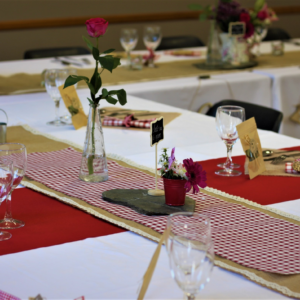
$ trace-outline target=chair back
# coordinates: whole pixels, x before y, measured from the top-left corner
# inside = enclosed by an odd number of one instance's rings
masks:
[[[194,47],[198,47],[205,46],[204,44],[198,37],[194,36],[173,36],[169,37],[163,37],[160,44],[156,50],[166,50],[182,48]]]
[[[267,41],[284,40],[290,40],[291,38],[291,37],[288,32],[287,33],[284,29],[278,28],[269,28],[266,36],[263,40],[263,41]]]
[[[29,50],[24,53],[24,59],[34,59],[52,57],[64,56],[77,55],[83,55],[90,54],[90,51],[83,47],[66,47],[62,48],[57,48],[39,49]]]
[[[267,130],[279,133],[280,126],[283,118],[283,114],[279,111],[266,107],[246,102],[239,101],[233,100],[224,100],[215,104],[207,111],[206,115],[212,116],[216,116],[217,109],[219,106],[230,105],[239,106],[245,108],[246,120],[255,117],[256,123],[259,129]]]

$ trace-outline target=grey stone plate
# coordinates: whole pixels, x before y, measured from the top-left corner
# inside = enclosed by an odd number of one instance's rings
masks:
[[[187,196],[185,200],[185,205],[181,206],[170,206],[165,204],[165,196],[158,196],[156,197],[148,195],[148,190],[142,189],[111,189],[113,190],[106,191],[102,193],[102,198],[107,201],[113,203],[123,205],[131,208],[139,213],[147,215],[167,215],[178,212],[194,212],[195,208],[195,201]]]

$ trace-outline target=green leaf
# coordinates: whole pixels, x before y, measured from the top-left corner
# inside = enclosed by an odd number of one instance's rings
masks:
[[[98,60],[100,54],[98,49],[94,47],[92,49],[92,53],[95,60]]]
[[[96,95],[100,88],[101,88],[102,84],[101,78],[98,72],[98,68],[96,67],[93,75],[90,81],[91,85],[93,85],[95,93],[93,94]]]
[[[113,58],[114,60],[114,64],[113,69],[117,68],[120,64],[121,66],[120,59],[120,58],[115,57]]]
[[[256,0],[255,4],[254,5],[254,10],[257,12],[259,12],[263,7],[265,3],[265,0]]]
[[[108,96],[108,92],[106,88],[103,88],[102,91],[102,98],[106,98]]]
[[[113,90],[108,92],[108,95],[117,95],[119,102],[122,106],[126,104],[127,102],[127,98],[126,91],[123,89],[119,90]]]
[[[90,104],[93,105],[94,105],[94,102],[89,98],[87,98]]]
[[[199,19],[201,21],[203,21],[207,19],[207,15],[203,13],[204,14],[200,14]]]
[[[112,72],[112,71],[114,67],[114,58],[112,57],[102,56],[104,57],[99,57],[98,59],[102,67],[102,68],[106,69],[111,72]]]
[[[105,50],[103,53],[103,54],[107,54],[112,52],[116,50],[114,49],[107,49],[109,50]]]
[[[114,105],[119,101],[114,98],[110,96],[109,95],[106,99],[108,103],[109,101],[109,103]]]
[[[93,85],[89,82],[87,82],[87,84],[90,90],[93,95],[96,95],[95,89]]]
[[[88,78],[84,76],[70,75],[69,75],[65,81],[64,88],[69,87],[67,86],[71,86],[77,83],[82,80],[86,81],[88,84],[89,79]]]
[[[83,39],[86,43],[89,49],[92,50],[93,48],[93,44],[84,36],[82,36]]]

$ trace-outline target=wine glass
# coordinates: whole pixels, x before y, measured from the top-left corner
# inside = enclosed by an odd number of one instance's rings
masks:
[[[206,284],[210,281],[210,276],[214,263],[214,257],[213,242],[211,238],[210,219],[206,216],[196,213],[186,212],[184,213],[176,213],[172,214],[168,217],[167,228],[167,238],[166,243],[172,277],[173,277],[178,285],[184,292],[188,300],[195,299],[195,295],[204,288]]]
[[[227,159],[224,165],[224,169],[215,171],[215,174],[223,176],[238,176],[242,174],[242,172],[233,169],[232,166],[232,157],[231,159],[233,145],[234,145],[238,138],[238,134],[235,126],[245,121],[245,112],[244,108],[237,106],[233,106],[227,105],[229,106],[222,106],[218,107],[216,115],[216,128],[220,137],[224,142],[227,148]]]
[[[69,75],[77,75],[77,70],[75,69],[58,69],[56,73],[55,84],[56,82],[56,87],[58,88],[62,85],[64,85],[65,81]],[[60,117],[60,120],[66,124],[72,125],[72,118],[69,112],[66,114]],[[76,88],[77,88],[77,83],[73,86]]]
[[[155,50],[159,45],[161,41],[162,37],[161,28],[158,26],[148,26],[144,28],[144,32],[143,39],[145,45],[148,50],[154,52]],[[154,56],[152,57],[153,56],[150,57],[148,66],[151,67],[155,67],[154,62]]]
[[[53,100],[55,104],[55,116],[56,114],[55,120],[46,123],[47,125],[62,126],[67,124],[61,120],[59,114],[59,108],[60,104],[61,96],[56,84],[56,79],[58,75],[58,73],[62,70],[56,69],[50,69],[45,72],[45,85],[47,92]]]
[[[5,200],[9,193],[12,187],[13,179],[13,162],[9,160],[0,160],[0,205]],[[10,238],[11,238],[12,235],[8,232],[1,232],[0,230],[0,241],[6,240]]]
[[[127,68],[131,69],[132,67],[132,63],[130,53],[130,51],[134,49],[135,48],[138,41],[138,37],[137,30],[135,29],[129,28],[125,28],[121,30],[120,41],[122,46],[126,52],[127,54]]]
[[[0,220],[0,229],[13,229],[22,227],[26,224],[24,222],[19,220],[13,219],[12,215],[11,204],[11,195],[14,189],[18,186],[22,179],[25,174],[26,169],[27,165],[27,153],[25,145],[18,143],[7,143],[5,144],[0,144],[0,160],[9,160],[13,162],[13,181],[12,186],[6,198],[6,211],[4,217],[4,219]]]

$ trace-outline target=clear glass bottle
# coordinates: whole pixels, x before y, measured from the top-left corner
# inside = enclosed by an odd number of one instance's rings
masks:
[[[218,26],[216,20],[210,20],[210,31],[208,41],[207,53],[206,58],[206,65],[215,66],[220,65],[222,62],[221,47],[221,43],[218,30]]]
[[[95,106],[90,103],[90,108],[89,112],[87,128],[86,135],[82,157],[81,166],[79,176],[80,179],[87,182],[103,182],[108,180],[108,174],[106,154],[105,150],[104,139],[101,121],[99,105]]]

